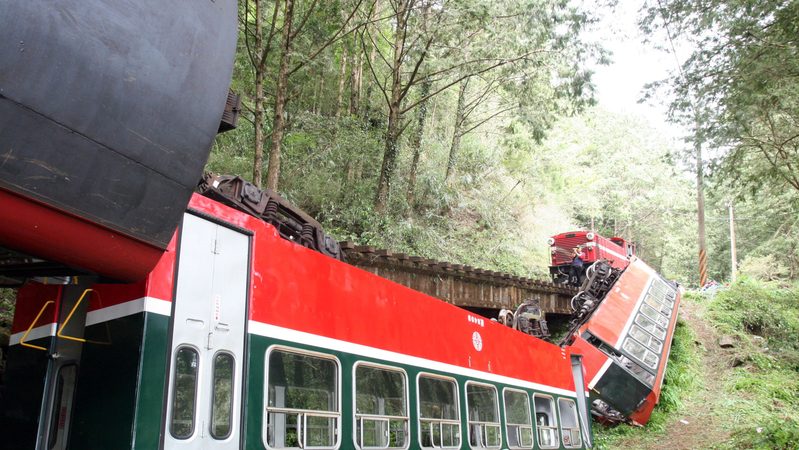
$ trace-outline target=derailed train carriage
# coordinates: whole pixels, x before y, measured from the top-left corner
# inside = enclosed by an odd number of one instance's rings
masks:
[[[664,278],[640,259],[633,257],[625,269],[619,269],[604,261],[598,261],[587,270],[588,277],[573,301],[575,312],[570,329],[560,345],[584,355],[587,388],[590,392],[593,413],[609,422],[628,422],[640,425],[647,423],[654,408],[658,402],[663,384],[670,350],[677,322],[681,291],[679,285]]]
[[[169,448],[589,448],[592,436],[579,354],[516,332],[471,313],[396,284],[300,245],[312,230],[292,219],[285,228],[195,193],[173,238],[153,269],[138,283],[116,283],[90,276],[30,279],[19,291],[1,420],[15,431],[5,435],[12,448]],[[255,195],[253,189],[232,189],[243,196],[226,204],[244,204]],[[219,192],[210,186],[207,194],[219,199]]]

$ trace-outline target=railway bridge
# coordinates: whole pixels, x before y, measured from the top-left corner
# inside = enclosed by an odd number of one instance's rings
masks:
[[[359,246],[352,242],[346,241],[340,243],[344,260],[348,263],[403,285],[461,307],[479,312],[486,317],[496,317],[496,313],[502,308],[514,310],[524,299],[539,298],[542,310],[550,319],[554,315],[571,315],[570,300],[577,293],[575,289],[545,281],[522,277],[508,274],[393,252],[368,246]]]

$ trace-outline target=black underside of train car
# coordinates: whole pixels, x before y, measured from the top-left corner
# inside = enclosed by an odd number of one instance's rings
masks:
[[[210,2],[142,0],[136,2],[71,0],[58,1],[30,0],[15,2],[0,2],[0,187],[162,248],[166,248],[204,167],[226,103],[237,34],[235,1]]]
[[[599,392],[602,399],[603,400],[625,416],[631,415],[641,404],[650,393],[651,389],[626,370],[614,363],[612,363],[607,370],[594,387],[595,391]]]

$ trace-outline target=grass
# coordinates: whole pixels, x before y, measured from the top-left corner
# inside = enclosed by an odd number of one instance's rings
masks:
[[[737,368],[733,368],[725,386],[725,420],[732,432],[731,441],[724,444],[721,448],[737,449],[742,448],[794,449],[799,447],[799,288],[789,288],[743,279],[728,290],[720,292],[708,306],[708,319],[720,332],[734,337],[739,344],[735,355],[743,364]]]

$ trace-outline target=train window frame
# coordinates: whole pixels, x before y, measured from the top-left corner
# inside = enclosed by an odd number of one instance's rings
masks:
[[[265,352],[264,369],[264,402],[262,410],[262,442],[266,449],[275,449],[336,450],[341,447],[342,439],[342,421],[343,417],[342,390],[342,363],[335,355],[283,345],[276,344],[268,347]],[[271,355],[277,351],[332,361],[336,367],[335,373],[336,379],[334,385],[337,411],[333,412],[287,408],[269,408],[269,364]],[[297,429],[300,436],[300,445],[296,447],[274,447],[269,445],[269,438],[268,434],[270,410],[279,410],[287,415],[297,415]],[[322,417],[335,419],[336,425],[334,429],[335,437],[335,442],[333,446],[310,446],[305,444],[304,440],[308,434],[299,432],[301,422],[303,430],[308,426],[307,416],[309,413],[313,417]]]
[[[636,313],[634,320],[634,323],[657,338],[662,341],[665,339],[667,332],[646,316],[640,313]],[[653,332],[645,324],[641,323],[646,321],[652,324]]]
[[[562,397],[558,397],[557,401],[558,417],[560,424],[561,441],[565,448],[581,448],[582,446],[583,438],[581,430],[580,418],[577,409],[576,403],[574,399]],[[575,423],[574,427],[565,428],[564,425],[561,402],[571,403],[573,407],[573,416]],[[579,441],[577,444],[572,443],[568,444],[566,442],[566,435],[565,430],[570,430],[569,436],[572,436],[572,432],[576,430]]]
[[[465,396],[467,419],[467,436],[470,448],[480,448],[498,449],[502,447],[503,440],[502,437],[502,419],[500,415],[498,390],[495,385],[470,380],[465,383],[464,390]],[[489,388],[493,391],[494,397],[495,414],[497,421],[491,422],[476,420],[472,420],[469,402],[469,388],[473,386]],[[472,424],[476,424],[484,430],[482,442],[476,446],[472,444]],[[497,445],[488,445],[487,438],[487,430],[489,426],[496,428],[499,439]]]
[[[560,435],[558,415],[554,396],[545,394],[535,393],[533,396],[533,403],[532,408],[536,416],[535,427],[538,445],[542,449],[556,449],[560,447]],[[548,400],[551,408],[551,415],[554,423],[550,425],[546,425],[546,430],[553,430],[555,435],[553,440],[554,442],[550,445],[544,445],[542,442],[537,415],[537,410],[536,399],[538,398]]]
[[[638,325],[633,323],[628,331],[627,335],[643,345],[655,353],[661,354],[663,349],[663,343]],[[654,348],[652,344],[656,344]]]
[[[226,440],[232,435],[233,429],[233,422],[235,414],[235,405],[236,373],[236,358],[234,354],[227,350],[221,350],[214,353],[212,360],[211,383],[211,401],[209,415],[209,433],[212,438],[216,440]],[[222,435],[217,435],[214,431],[214,414],[216,410],[217,390],[216,383],[217,379],[216,375],[217,361],[220,356],[226,356],[230,357],[231,365],[229,410],[227,414],[228,430],[226,434]]]
[[[399,367],[364,361],[357,361],[353,366],[352,374],[353,428],[353,442],[356,449],[378,449],[382,448],[397,449],[407,449],[410,447],[411,435],[410,431],[411,421],[409,388],[407,371]],[[400,373],[403,377],[404,389],[403,395],[404,395],[405,416],[397,416],[358,414],[357,409],[357,368],[364,367],[392,372]],[[362,436],[358,435],[358,426],[359,416],[363,417],[366,416],[380,420],[404,420],[404,433],[405,435],[404,446],[398,447],[385,446],[385,447],[362,446]]]
[[[197,430],[198,401],[197,400],[203,364],[200,351],[196,346],[188,344],[182,344],[175,348],[171,363],[173,364],[172,377],[169,387],[169,432],[172,437],[178,440],[186,441],[192,438],[196,434]],[[191,350],[196,356],[197,364],[194,372],[192,408],[192,417],[191,432],[187,435],[177,435],[174,430],[175,412],[175,403],[177,392],[178,373],[177,360],[178,354],[183,350]]]
[[[644,367],[657,371],[660,361],[660,354],[656,354],[643,344],[638,341],[631,336],[627,336],[622,343],[622,350],[631,355],[638,361],[644,364]],[[630,346],[638,345],[643,351],[642,355],[637,354]],[[654,358],[654,364],[649,364],[647,361],[647,356],[650,356]]]
[[[416,419],[417,427],[417,435],[420,448],[447,448],[458,449],[462,447],[463,438],[462,437],[462,417],[460,413],[460,386],[456,378],[428,372],[419,372],[416,377],[416,397],[417,415]],[[422,418],[421,407],[421,396],[420,381],[422,377],[427,378],[439,379],[450,382],[455,386],[455,393],[454,397],[456,409],[455,410],[457,418],[452,420],[448,419],[438,419],[439,425],[440,426],[447,422],[448,425],[457,425],[457,431],[458,441],[456,445],[448,446],[438,445],[440,446],[424,446],[422,440],[422,421],[427,418]],[[429,421],[437,420],[430,418]]]
[[[503,406],[503,410],[505,421],[505,431],[508,438],[508,448],[516,450],[531,449],[535,447],[535,426],[532,419],[531,408],[531,402],[529,392],[519,389],[506,387],[502,389]],[[526,405],[527,418],[529,422],[526,424],[522,424],[510,423],[508,417],[506,393],[522,394],[525,397]],[[530,446],[516,446],[510,444],[510,437],[511,433],[510,426],[514,426],[519,429],[524,428],[529,428],[530,432]],[[518,441],[521,441],[521,437],[517,436]]]
[[[642,303],[640,306],[639,313],[642,314],[655,322],[657,326],[664,327],[668,327],[669,323],[669,317],[661,313],[660,311],[645,303]],[[665,320],[665,324],[661,323]]]

